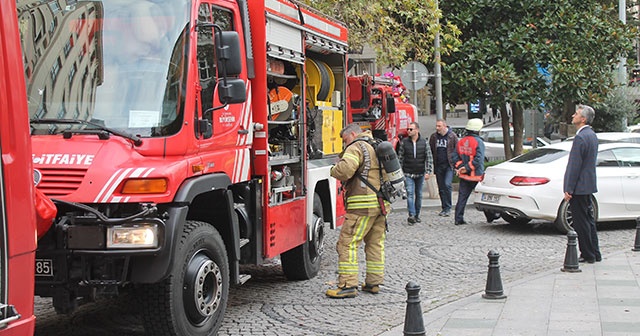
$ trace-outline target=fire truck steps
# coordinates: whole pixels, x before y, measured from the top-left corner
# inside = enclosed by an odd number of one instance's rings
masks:
[[[240,238],[239,243],[240,245],[240,249],[241,248],[246,245],[250,242],[250,240],[246,238]]]
[[[251,277],[251,275],[249,274],[239,274],[238,279],[238,284],[241,285],[247,282]]]

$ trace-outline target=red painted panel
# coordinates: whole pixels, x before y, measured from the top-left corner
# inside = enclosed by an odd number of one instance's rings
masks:
[[[294,200],[266,208],[264,235],[265,257],[270,258],[274,257],[280,254],[304,243],[306,239],[305,198]]]

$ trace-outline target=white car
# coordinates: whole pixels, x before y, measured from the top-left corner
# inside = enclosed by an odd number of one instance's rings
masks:
[[[639,123],[635,125],[631,125],[627,126],[626,131],[626,132],[635,133],[640,133],[640,123]]]
[[[613,142],[623,142],[636,143],[640,143],[640,133],[622,132],[600,132],[596,134],[600,144],[604,143]],[[566,141],[573,141],[574,137],[572,136],[564,140]]]
[[[499,213],[502,218],[511,224],[526,224],[532,219],[540,219],[552,221],[560,232],[565,233],[572,229],[572,217],[567,204],[563,198],[563,179],[572,142],[560,142],[530,151],[517,157],[486,169],[484,180],[477,185],[474,192],[474,203],[477,209],[485,212],[488,216],[492,213]],[[598,188],[598,192],[594,194],[594,209],[596,220],[602,222],[634,219],[640,216],[640,151],[640,144],[632,143],[599,143],[596,169]]]
[[[485,146],[485,161],[489,162],[490,161],[505,160],[504,142],[503,131],[501,127],[486,127],[480,130],[479,135],[483,139]],[[537,137],[536,147],[542,147],[550,144],[548,141],[541,137]],[[526,139],[525,137],[523,144],[523,150],[527,151],[532,149],[532,143],[531,139]],[[510,129],[511,144],[513,144],[513,129]]]

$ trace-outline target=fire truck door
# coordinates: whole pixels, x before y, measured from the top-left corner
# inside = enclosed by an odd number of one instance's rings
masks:
[[[7,227],[5,201],[4,172],[4,162],[0,166],[0,271],[0,328],[6,327],[9,322],[19,319],[20,317],[15,310],[13,306],[8,305],[6,301],[8,297],[7,290],[8,276],[5,272],[8,268],[8,242],[5,234],[8,232]]]
[[[218,66],[215,53],[215,37],[213,28],[202,28],[198,30],[197,45],[197,58],[199,82],[201,87],[199,107],[201,118],[208,120],[212,126],[212,135],[199,135],[199,146],[202,154],[226,151],[241,146],[249,141],[247,134],[250,122],[249,117],[248,104],[230,104],[223,108],[217,96],[217,83],[222,73]],[[198,22],[212,22],[220,27],[224,31],[231,31],[240,26],[240,20],[236,11],[232,8],[227,8],[204,1],[200,6]]]

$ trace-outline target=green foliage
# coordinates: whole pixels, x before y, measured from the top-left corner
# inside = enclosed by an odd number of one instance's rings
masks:
[[[592,125],[596,132],[620,132],[625,130],[626,126],[625,121],[630,120],[635,116],[639,107],[635,99],[636,95],[634,91],[639,90],[636,88],[625,88],[621,87],[615,89],[605,100],[605,101],[594,106],[596,113],[596,117]]]
[[[398,67],[413,59],[432,65],[434,50],[433,45],[435,33],[440,29],[444,101],[451,103],[474,101],[482,97],[492,107],[502,107],[510,104],[514,112],[514,129],[519,135],[523,110],[536,107],[543,103],[545,107],[554,110],[556,115],[572,110],[575,103],[580,102],[594,105],[605,101],[616,86],[612,72],[620,57],[629,55],[633,48],[633,41],[637,32],[635,26],[622,24],[618,17],[618,1],[608,0],[460,0],[444,1],[430,0],[301,0],[305,3],[348,24],[350,46],[355,49],[368,43],[378,52],[378,63]],[[551,78],[543,76],[537,68],[547,69]]]
[[[349,44],[353,50],[368,44],[376,50],[379,63],[398,69],[408,61],[417,60],[427,64],[433,63],[434,47],[434,38],[438,29],[437,18],[442,14],[437,9],[437,1],[433,0],[351,0],[347,1],[333,0],[301,0],[305,3],[346,23],[349,29]],[[460,44],[457,36],[461,33],[453,24],[446,24],[440,27],[441,54],[447,54],[455,50]]]
[[[506,102],[526,108],[535,107],[542,103],[553,108],[561,108],[564,101],[592,103],[602,101],[614,87],[612,71],[620,55],[631,51],[635,30],[625,26],[618,20],[617,8],[611,1],[543,0],[530,0],[525,2],[518,0],[457,0],[440,4],[444,16],[443,20],[460,28],[462,44],[458,51],[443,59],[446,65],[443,69],[443,82],[446,99],[452,103],[474,100],[483,97],[493,106],[501,106]],[[546,79],[538,72],[537,65],[551,72],[551,86],[547,85]]]

